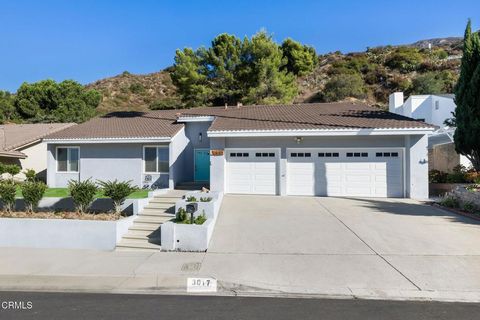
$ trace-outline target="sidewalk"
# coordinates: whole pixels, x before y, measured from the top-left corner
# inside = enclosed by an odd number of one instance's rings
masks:
[[[265,296],[361,298],[366,299],[433,300],[480,302],[480,289],[474,289],[446,291],[422,290],[404,282],[397,278],[384,278],[373,270],[369,274],[365,274],[365,270],[360,270],[361,274],[351,274],[357,283],[348,278],[330,279],[314,268],[310,273],[293,271],[311,257],[306,256],[294,257],[244,256],[238,262],[239,256],[234,254],[199,253],[102,252],[98,251],[0,248],[0,290],[39,291],[64,291],[87,292],[186,294],[187,277],[215,277],[218,281],[218,295]],[[243,266],[234,270],[230,267],[239,263]],[[358,286],[358,281],[365,281],[363,286]],[[345,270],[340,270],[338,274],[343,275]],[[285,272],[286,267],[294,272]],[[243,267],[249,263],[251,268]],[[352,270],[358,266],[351,266]]]

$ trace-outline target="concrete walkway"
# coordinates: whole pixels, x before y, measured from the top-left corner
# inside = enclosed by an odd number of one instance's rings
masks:
[[[193,276],[206,276],[218,279],[221,294],[294,296],[299,295],[333,296],[384,299],[426,299],[460,301],[480,301],[480,226],[477,222],[410,200],[334,199],[336,198],[226,196],[217,223],[208,253],[124,252],[102,252],[94,251],[0,248],[0,289],[114,292],[186,293],[186,278]]]

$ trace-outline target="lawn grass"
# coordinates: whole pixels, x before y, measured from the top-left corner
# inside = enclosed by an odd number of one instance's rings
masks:
[[[68,188],[47,188],[46,193],[45,191],[44,197],[61,197],[59,198],[69,197],[69,193]],[[136,199],[147,198],[149,190],[145,190],[143,189],[134,192],[127,197],[131,199]],[[23,197],[22,196],[20,186],[17,186],[16,196],[19,198]],[[103,194],[103,193],[104,192],[100,191],[96,193],[96,198],[106,198]]]

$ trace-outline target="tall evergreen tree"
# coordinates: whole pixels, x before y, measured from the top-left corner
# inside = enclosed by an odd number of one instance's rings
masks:
[[[284,57],[288,60],[284,67],[287,71],[292,73],[298,76],[303,76],[313,71],[318,62],[318,57],[316,52],[314,48],[310,46],[304,45],[300,43],[289,38],[288,38],[283,41],[281,47]]]
[[[213,105],[235,104],[240,100],[240,91],[237,76],[237,72],[241,61],[242,45],[241,40],[234,36],[225,33],[216,37],[212,42],[212,46],[208,49],[206,59],[209,80],[213,91]]]
[[[465,31],[464,40],[463,55],[461,65],[460,77],[455,88],[455,100],[457,106],[454,115],[454,119],[453,123],[457,126],[454,136],[455,148],[458,153],[467,157],[472,163],[475,170],[480,171],[480,73],[480,39],[478,34],[471,31],[471,21],[469,20]]]
[[[245,82],[248,86],[246,89],[243,102],[250,104],[269,104],[292,103],[298,92],[295,76],[283,68],[287,64],[287,59],[283,57],[283,54],[281,49],[266,32],[262,31],[252,37],[251,41],[246,42],[244,49],[244,76],[246,76]]]
[[[177,50],[175,58],[174,70],[171,74],[172,81],[176,85],[185,105],[189,107],[195,107],[207,105],[221,105],[226,104],[233,105],[239,102],[258,104],[291,103],[297,94],[297,86],[294,74],[288,71],[285,67],[288,61],[283,55],[281,47],[265,31],[256,34],[250,39],[246,37],[243,41],[233,35],[221,34],[214,39],[210,48],[201,48],[195,51],[191,49]]]

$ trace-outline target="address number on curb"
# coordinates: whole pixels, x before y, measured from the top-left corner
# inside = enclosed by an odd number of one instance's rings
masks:
[[[196,293],[203,292],[217,292],[217,280],[212,278],[188,278],[187,281],[187,292],[193,292],[191,293],[198,292]]]

